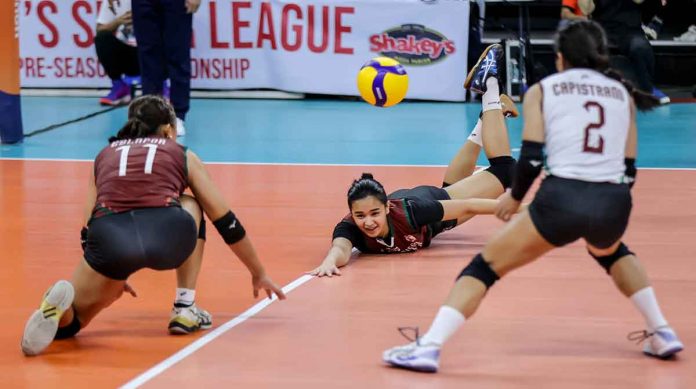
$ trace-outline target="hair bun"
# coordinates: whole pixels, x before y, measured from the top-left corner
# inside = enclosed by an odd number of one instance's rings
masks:
[[[373,180],[374,178],[374,176],[370,173],[362,173],[361,178],[360,176],[361,181],[363,179],[369,179]]]

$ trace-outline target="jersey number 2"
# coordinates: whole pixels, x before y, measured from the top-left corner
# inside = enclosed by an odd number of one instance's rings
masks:
[[[595,101],[589,101],[584,104],[585,111],[586,109],[589,113],[593,108],[597,110],[598,116],[598,121],[589,124],[585,127],[584,136],[583,152],[592,153],[603,153],[604,145],[604,140],[601,135],[597,135],[598,141],[593,144],[590,144],[590,131],[594,129],[600,129],[605,123],[604,107]]]
[[[144,170],[144,174],[152,174],[152,170],[154,162],[154,160],[158,145],[152,144],[146,144],[142,146],[149,148],[148,149]],[[127,163],[129,151],[131,147],[130,145],[115,148],[121,153],[120,157],[119,168],[119,176],[125,176],[127,171]]]

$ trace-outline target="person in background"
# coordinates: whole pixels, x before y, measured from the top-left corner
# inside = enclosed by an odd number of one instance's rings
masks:
[[[111,91],[99,100],[101,105],[115,106],[128,104],[133,96],[132,86],[140,82],[140,68],[138,60],[137,44],[133,28],[131,6],[131,0],[122,0],[118,3],[115,3],[111,6],[107,5],[100,8],[97,18],[95,45],[97,56],[112,83]],[[169,90],[168,81],[164,82],[162,96],[169,100]]]
[[[112,86],[110,92],[99,100],[100,104],[114,106],[128,104],[131,99],[131,89],[129,83],[123,80],[123,76],[132,77],[139,76],[140,72],[135,37],[132,24],[131,0],[123,0],[118,4],[111,7],[105,4],[99,11],[97,18],[95,45],[97,56],[108,76],[111,80]]]
[[[587,20],[589,14],[594,10],[594,5],[591,0],[562,0],[562,4],[560,16],[559,29],[563,27],[572,21],[577,20]]]
[[[642,14],[640,6],[644,0],[594,0],[594,10],[590,16],[604,28],[611,45],[616,47],[620,53],[629,59],[636,77],[632,80],[637,87],[657,98],[662,105],[670,103],[670,98],[660,90],[654,86],[654,74],[655,62],[653,50],[642,28]],[[661,0],[663,6],[667,5],[667,0]]]
[[[168,75],[170,79],[171,91],[170,99],[176,113],[177,123],[177,136],[182,136],[186,133],[184,122],[189,109],[191,72],[190,57],[190,47],[192,39],[192,16],[200,6],[201,0],[138,0],[133,3],[132,14],[136,38],[138,42],[138,52],[142,78],[143,94],[163,94],[163,85]],[[118,4],[126,0],[108,0],[110,5]]]

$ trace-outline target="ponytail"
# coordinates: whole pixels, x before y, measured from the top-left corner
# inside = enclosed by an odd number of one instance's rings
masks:
[[[110,143],[118,140],[139,138],[146,137],[156,132],[157,129],[153,129],[149,127],[145,122],[141,120],[137,117],[129,118],[125,125],[120,129],[116,136],[113,136],[108,139]]]
[[[619,72],[611,68],[608,68],[604,71],[604,75],[622,83],[632,97],[638,110],[643,111],[647,111],[652,109],[659,105],[659,100],[655,97],[637,88],[629,81],[623,78]]]
[[[352,209],[352,202],[371,196],[374,196],[378,201],[384,205],[387,203],[387,196],[383,186],[375,179],[371,173],[363,173],[359,179],[354,180],[347,194],[349,208]]]

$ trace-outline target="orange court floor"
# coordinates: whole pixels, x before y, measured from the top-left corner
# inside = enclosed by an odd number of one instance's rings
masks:
[[[638,346],[626,340],[626,333],[642,328],[642,319],[578,243],[555,251],[535,263],[511,274],[493,287],[478,314],[444,347],[439,374],[416,374],[382,366],[381,350],[406,341],[395,331],[398,326],[418,325],[425,330],[461,268],[481,249],[486,240],[503,223],[484,215],[436,238],[432,248],[413,254],[393,256],[363,256],[348,266],[340,277],[316,279],[301,276],[320,262],[329,246],[331,230],[345,208],[345,187],[362,169],[352,166],[211,165],[209,170],[246,226],[270,274],[282,285],[297,281],[286,302],[275,301],[232,328],[219,328],[262,300],[254,301],[247,272],[214,232],[209,235],[197,295],[198,303],[214,315],[215,329],[192,336],[169,336],[166,327],[176,281],[173,272],[140,271],[130,281],[140,297],[124,296],[72,340],[54,342],[43,356],[28,358],[20,353],[19,342],[25,321],[53,281],[69,277],[81,254],[77,234],[81,225],[82,199],[91,164],[87,162],[1,160],[0,239],[4,269],[0,276],[5,329],[0,336],[0,382],[7,387],[169,387],[183,385],[218,387],[462,388],[564,388],[597,387],[626,388],[696,388],[696,363],[688,347],[696,342],[696,279],[693,269],[695,224],[696,171],[643,170],[634,192],[635,207],[626,240],[639,255],[653,281],[664,311],[687,347],[674,362],[644,358]],[[390,188],[439,183],[444,170],[440,167],[369,167]]]
[[[639,116],[639,168],[632,217],[625,240],[647,268],[664,313],[686,346],[675,360],[663,361],[644,357],[639,346],[625,339],[629,332],[643,329],[643,319],[578,242],[553,252],[497,282],[478,311],[443,349],[439,374],[419,374],[385,367],[381,360],[382,350],[406,342],[396,328],[417,325],[424,333],[460,271],[504,223],[491,216],[480,216],[437,237],[430,248],[412,254],[385,256],[361,255],[344,269],[341,277],[313,278],[303,274],[320,264],[330,246],[332,228],[347,213],[346,194],[349,184],[364,171],[371,171],[389,191],[424,184],[440,186],[446,165],[475,125],[480,104],[405,102],[388,109],[376,109],[364,103],[332,100],[192,100],[184,143],[206,160],[213,178],[245,226],[272,278],[289,291],[286,302],[253,299],[250,277],[210,224],[196,301],[214,316],[214,328],[191,336],[169,336],[167,326],[175,291],[175,273],[143,270],[129,280],[139,297],[124,296],[71,340],[57,341],[38,357],[23,357],[19,346],[24,324],[50,285],[59,279],[69,279],[81,256],[79,237],[91,160],[127,118],[124,107],[97,112],[94,98],[22,97],[26,140],[20,145],[0,145],[0,307],[5,328],[0,333],[0,386],[9,388],[194,387],[229,388],[622,388],[679,389],[696,388],[696,272],[693,264],[696,257],[696,104],[673,104]],[[518,153],[522,120],[506,121],[514,156]]]

